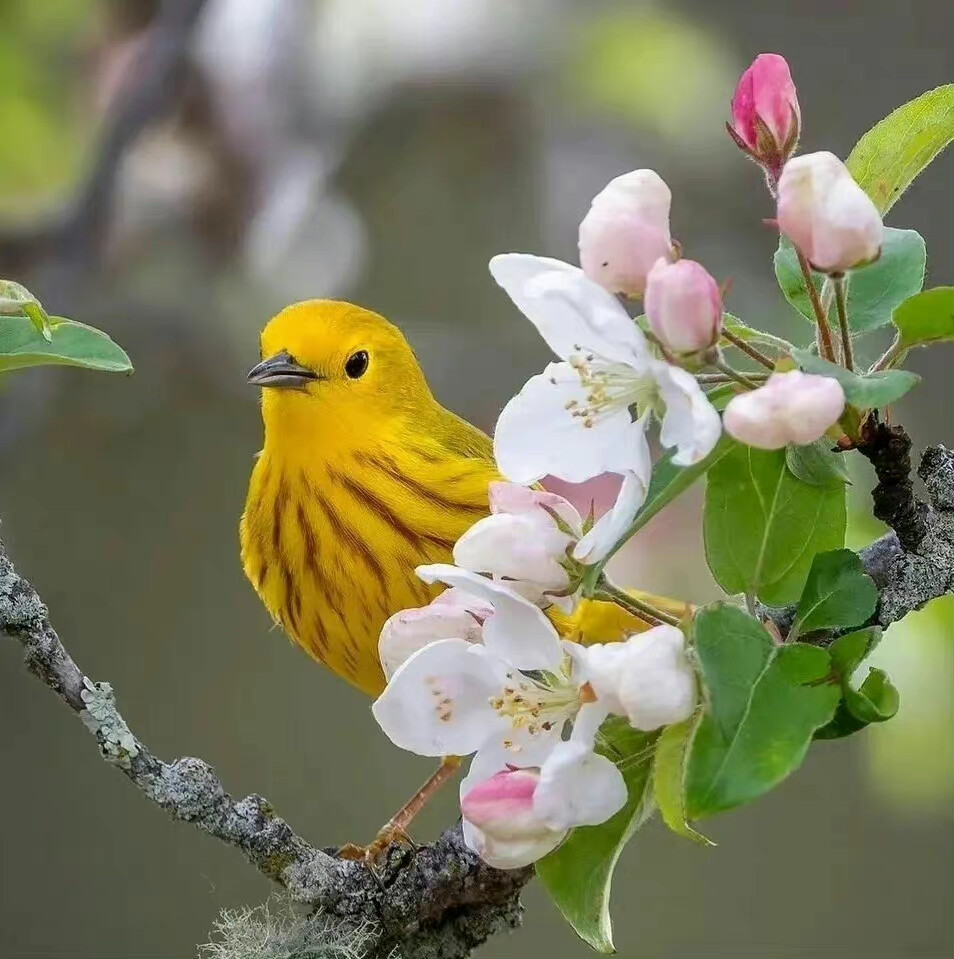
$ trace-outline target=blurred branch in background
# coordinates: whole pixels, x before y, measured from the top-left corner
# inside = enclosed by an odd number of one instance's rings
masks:
[[[373,959],[395,954],[450,959],[464,957],[498,931],[519,925],[521,918],[520,891],[533,874],[533,869],[501,871],[488,867],[464,845],[459,826],[444,832],[434,844],[407,850],[392,846],[380,866],[340,860],[310,845],[281,820],[266,799],[256,793],[235,801],[226,791],[212,768],[204,760],[188,757],[165,764],[134,735],[118,711],[110,684],[92,682],[75,663],[50,623],[47,610],[32,586],[20,577],[0,543],[0,630],[23,643],[27,667],[77,713],[95,738],[106,761],[120,769],[143,794],[177,819],[192,822],[204,831],[241,851],[264,875],[285,887],[292,900],[311,909],[305,924],[317,921],[317,935],[332,943],[345,943],[351,938],[361,939],[361,955]]]
[[[0,257],[15,270],[24,271],[38,261],[55,260],[60,267],[60,282],[68,287],[79,273],[98,261],[111,215],[118,169],[125,153],[146,127],[161,117],[175,105],[181,93],[181,81],[188,58],[189,38],[206,0],[164,0],[154,20],[147,29],[144,42],[125,70],[121,84],[108,108],[105,129],[89,172],[76,197],[63,212],[28,228],[0,234]]]

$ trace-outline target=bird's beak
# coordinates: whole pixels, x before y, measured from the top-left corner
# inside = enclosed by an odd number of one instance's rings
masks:
[[[251,369],[247,376],[247,382],[252,385],[263,387],[294,389],[305,389],[309,382],[320,379],[319,375],[313,371],[298,364],[287,351],[283,351],[262,361]]]

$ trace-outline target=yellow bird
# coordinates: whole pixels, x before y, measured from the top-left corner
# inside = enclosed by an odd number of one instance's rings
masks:
[[[271,615],[306,652],[370,696],[377,696],[386,684],[378,656],[378,639],[385,619],[402,609],[426,605],[443,587],[425,585],[414,573],[418,565],[451,562],[455,540],[489,511],[488,485],[498,477],[488,436],[435,401],[414,353],[400,331],[382,316],[347,302],[312,300],[289,306],[268,323],[261,336],[261,362],[248,373],[248,382],[261,388],[265,443],[253,470],[240,533],[243,569]],[[582,603],[573,619],[553,615],[563,635],[581,642],[610,641],[648,626],[617,606],[594,601]],[[451,757],[385,828],[371,850],[400,834],[432,791],[451,774],[460,761]]]
[[[488,511],[488,484],[497,477],[489,437],[435,401],[413,352],[401,332],[380,315],[348,303],[314,299],[288,307],[269,322],[261,336],[262,361],[249,372],[248,381],[263,388],[264,447],[254,467],[241,528],[242,561],[246,574],[272,616],[306,652],[370,696],[377,696],[386,685],[378,656],[378,636],[387,617],[402,609],[426,605],[443,587],[425,585],[413,572],[421,564],[451,562],[454,542]]]

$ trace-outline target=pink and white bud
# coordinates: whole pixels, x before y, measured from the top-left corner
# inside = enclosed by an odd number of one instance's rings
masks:
[[[643,295],[647,274],[659,258],[673,256],[669,222],[671,193],[665,182],[653,170],[641,169],[616,177],[593,199],[590,209],[580,224],[579,233],[580,264],[585,274],[610,292],[636,296]]]
[[[732,100],[732,123],[728,127],[730,134],[739,147],[764,166],[777,178],[785,162],[796,150],[800,131],[800,110],[795,87],[787,61],[779,55],[770,53],[759,55],[741,77]]]
[[[494,868],[511,869],[528,865],[555,849],[567,834],[567,829],[551,829],[535,809],[534,798],[540,783],[540,771],[536,769],[507,769],[477,783],[461,795],[461,810],[464,821],[465,838],[469,846]]]
[[[779,449],[789,444],[806,445],[820,439],[839,419],[845,407],[845,396],[841,385],[833,378],[795,371],[772,374],[763,386],[750,392],[738,395],[730,401],[724,413],[724,428],[734,439],[753,447],[770,450]]]
[[[830,274],[841,273],[872,261],[879,256],[883,240],[883,226],[881,217],[873,202],[855,181],[844,163],[831,153],[822,151],[795,158],[786,164],[779,179],[777,217],[779,229],[801,250],[816,269]]]
[[[633,636],[621,643],[597,644],[586,647],[573,646],[570,654],[586,676],[597,697],[597,701],[613,712],[627,716],[632,726],[647,731],[684,720],[692,714],[696,701],[696,682],[694,672],[686,653],[685,636],[679,628],[663,625]]]
[[[457,587],[453,587],[444,591],[425,607],[402,610],[389,618],[383,626],[379,640],[379,657],[387,679],[412,655],[430,643],[451,639],[461,639],[473,643],[480,643],[483,623],[494,611],[490,603]]]
[[[702,265],[693,260],[681,259],[673,264],[660,258],[648,274],[644,302],[646,315],[651,329],[664,346],[676,353],[698,352],[714,345],[720,336],[722,324],[722,299],[718,284]]]
[[[571,583],[565,567],[568,548],[574,545],[583,534],[581,516],[569,502],[555,493],[534,490],[508,482],[494,482],[490,488],[491,515],[480,520],[460,537],[454,548],[454,563],[465,569],[506,579],[526,598],[536,603],[546,593],[563,591]]]

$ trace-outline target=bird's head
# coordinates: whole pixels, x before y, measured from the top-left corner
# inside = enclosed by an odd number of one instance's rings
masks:
[[[310,300],[288,306],[270,321],[261,334],[261,361],[248,373],[248,382],[263,389],[263,414],[267,435],[312,437],[332,434],[357,440],[370,431],[392,423],[394,417],[411,415],[429,402],[432,397],[414,353],[399,329],[378,314],[350,303],[327,300]]]

